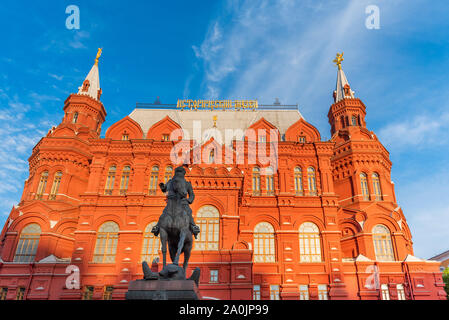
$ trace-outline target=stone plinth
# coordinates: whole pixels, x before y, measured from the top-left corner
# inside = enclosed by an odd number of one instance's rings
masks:
[[[128,291],[126,295],[126,300],[200,300],[200,294],[196,283],[192,280],[136,280],[129,283]]]

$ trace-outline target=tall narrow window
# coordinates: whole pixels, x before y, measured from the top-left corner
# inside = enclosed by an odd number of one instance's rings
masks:
[[[105,195],[112,195],[113,188],[114,186],[116,171],[116,167],[115,165],[110,167],[108,173],[106,181],[105,190]]]
[[[294,170],[294,182],[296,195],[302,196],[303,194],[303,184],[302,171],[301,167],[296,167]]]
[[[381,292],[382,300],[390,300],[389,289],[387,284],[382,284],[381,287]]]
[[[36,254],[41,233],[41,227],[37,224],[33,223],[28,225],[24,227],[20,235],[15,254],[13,262],[33,262]]]
[[[406,298],[403,284],[397,284],[397,292],[398,300],[406,300]]]
[[[96,244],[93,259],[93,263],[114,263],[115,259],[118,241],[118,237],[119,227],[115,222],[110,221],[103,224],[99,229],[97,236]]]
[[[375,225],[372,231],[373,242],[375,251],[376,260],[383,261],[393,261],[395,260],[392,243],[390,232],[386,226],[382,225]]]
[[[129,135],[126,133],[125,132],[122,136],[122,140],[124,141],[128,141],[129,139]]]
[[[149,194],[153,194],[152,195],[156,194],[158,185],[159,167],[157,166],[153,166],[151,172],[150,177],[149,190]]]
[[[23,287],[19,287],[18,289],[17,287],[16,300],[24,300],[25,292],[25,288]]]
[[[253,195],[260,195],[260,169],[259,167],[255,167],[253,168],[252,177],[252,185]]]
[[[173,168],[171,166],[167,166],[165,170],[164,181],[164,183],[166,183],[172,178],[173,174]]]
[[[8,291],[8,288],[6,287],[2,287],[0,293],[0,300],[6,300]]]
[[[112,300],[113,286],[106,286],[105,288],[104,286],[103,300]]]
[[[367,176],[365,173],[361,173],[360,176],[361,185],[361,189],[363,200],[368,201],[369,199],[369,191],[368,187]]]
[[[94,288],[93,286],[85,286],[84,289],[82,300],[92,300],[92,299]]]
[[[162,141],[168,142],[170,139],[169,140],[170,136],[169,134],[163,134],[162,137]]]
[[[254,285],[253,288],[253,300],[260,300],[261,298],[261,292],[260,285]]]
[[[214,148],[210,150],[209,157],[209,164],[215,163],[215,150]]]
[[[328,300],[328,294],[327,285],[325,284],[320,284],[322,285],[318,285],[318,299],[321,300]]]
[[[299,136],[298,138],[298,142],[301,143],[305,143],[306,141],[306,137],[304,136]]]
[[[377,201],[381,201],[382,199],[382,194],[381,189],[379,176],[377,173],[373,173],[372,175],[373,185],[373,189],[375,194],[376,200]]]
[[[121,195],[125,195],[127,191],[129,183],[131,168],[130,166],[125,166],[122,171],[122,174],[120,186],[120,193]]]
[[[309,167],[307,171],[308,175],[308,180],[309,194],[313,196],[317,195],[316,181],[316,177],[315,170],[313,167]]]
[[[275,262],[275,238],[274,229],[272,225],[266,222],[262,222],[255,226],[254,233],[254,262],[259,263],[271,263]]]
[[[41,200],[45,191],[48,179],[48,175],[49,175],[48,171],[44,171],[41,175],[41,176],[37,190],[36,197],[37,200]]]
[[[300,300],[309,300],[309,294],[308,285],[301,285],[299,286]]]
[[[270,285],[270,300],[280,300],[280,294],[279,296],[280,291],[279,289],[279,285]]]
[[[50,200],[55,200],[58,192],[62,176],[62,172],[60,171],[56,172],[55,174],[53,183],[49,197]]]
[[[356,126],[358,125],[357,122],[357,118],[354,114],[351,118],[351,124],[352,126]]]
[[[156,257],[158,257],[158,251],[160,247],[160,244],[159,237],[155,237],[153,233],[151,232],[152,228],[156,225],[156,222],[151,222],[153,223],[148,224],[144,231],[142,250],[141,258],[142,262],[145,261],[151,265],[151,264]]]
[[[274,195],[274,175],[273,170],[271,167],[267,167],[269,168],[266,168],[266,189],[267,195]]]
[[[321,244],[319,228],[314,223],[310,222],[305,222],[300,226],[299,231],[299,238],[300,258],[300,262],[321,262]]]
[[[195,220],[201,231],[198,236],[198,239],[194,242],[196,250],[218,250],[219,246],[219,213],[217,209],[212,206],[208,205],[200,208],[197,213]]]
[[[77,123],[78,117],[78,112],[75,112],[73,116],[72,123],[75,124]]]

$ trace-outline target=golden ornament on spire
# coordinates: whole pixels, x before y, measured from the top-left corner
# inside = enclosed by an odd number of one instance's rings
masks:
[[[216,127],[216,124],[218,117],[215,115],[213,118],[214,123],[213,127]]]
[[[102,48],[99,48],[97,54],[95,61],[95,65],[98,65],[99,59],[101,56],[102,52]]]
[[[341,70],[341,63],[344,59],[343,56],[344,52],[340,53],[342,54],[337,53],[336,56],[336,57],[333,61],[338,67],[339,70]]]

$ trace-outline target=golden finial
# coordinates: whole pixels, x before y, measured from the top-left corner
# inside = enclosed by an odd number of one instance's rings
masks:
[[[213,118],[214,123],[213,127],[216,127],[216,123],[218,118],[216,114]]]
[[[333,61],[338,67],[339,70],[341,70],[341,63],[344,59],[343,56],[344,52],[340,53],[342,54],[337,53],[336,56],[336,57]]]
[[[102,52],[102,48],[99,48],[97,54],[95,61],[95,65],[98,65],[99,59],[101,56]]]

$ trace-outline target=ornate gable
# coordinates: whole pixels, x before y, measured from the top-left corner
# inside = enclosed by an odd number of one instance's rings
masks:
[[[320,142],[321,138],[319,131],[312,125],[301,118],[301,119],[288,128],[285,135],[285,141],[308,142]]]
[[[165,140],[168,134],[168,138],[172,132],[177,129],[181,129],[180,125],[174,121],[168,116],[156,123],[148,130],[146,138],[148,139],[159,140],[157,141]]]
[[[117,122],[107,129],[106,134],[106,138],[110,138],[114,140],[122,140],[139,139],[143,139],[143,132],[139,124],[128,116]]]

